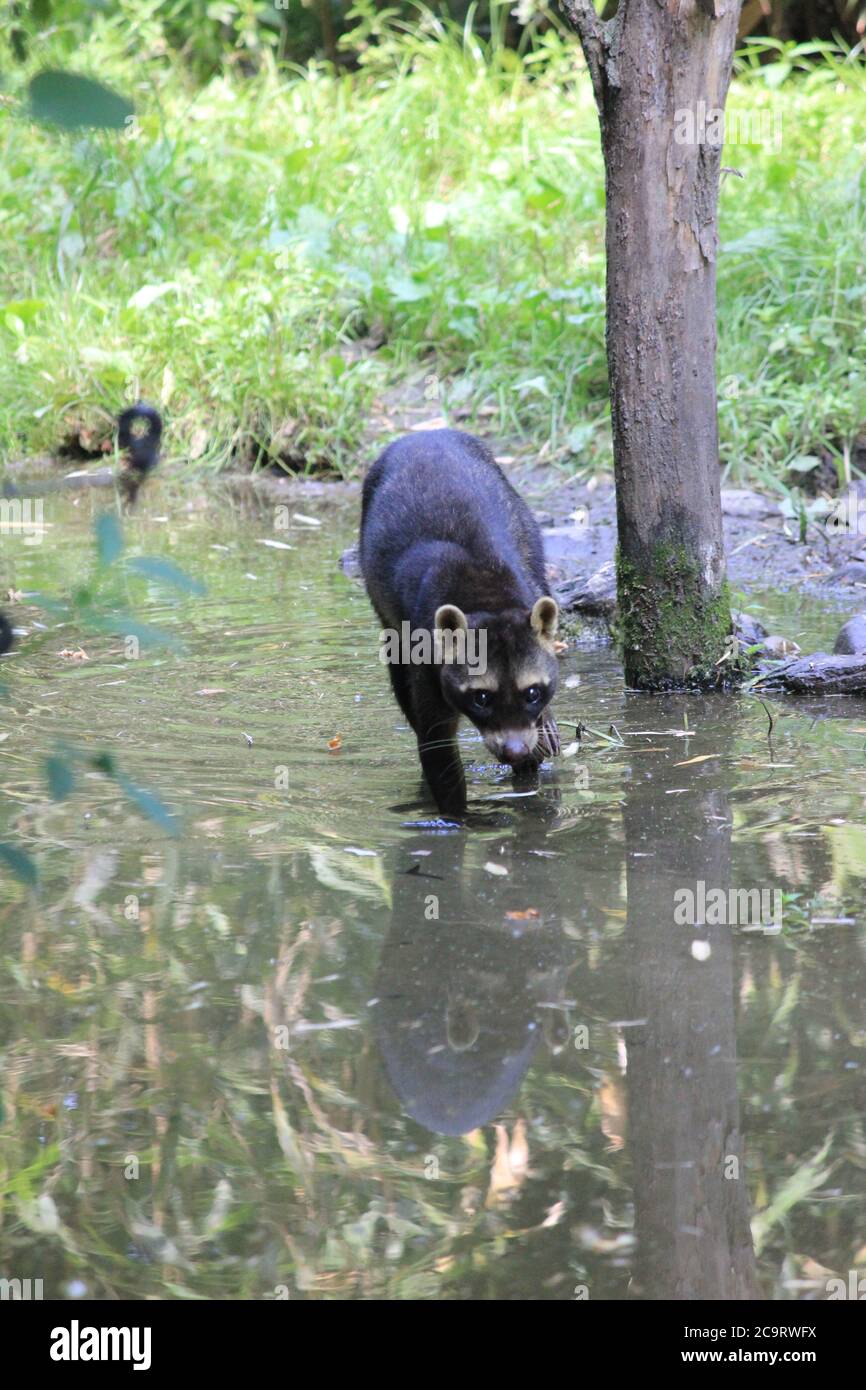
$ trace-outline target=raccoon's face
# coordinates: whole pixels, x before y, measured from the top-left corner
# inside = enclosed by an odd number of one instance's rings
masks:
[[[436,612],[434,624],[442,644],[439,671],[443,694],[451,707],[468,718],[480,732],[488,749],[501,762],[517,766],[533,758],[539,741],[539,720],[554,696],[557,683],[557,663],[554,646],[559,611],[553,597],[539,597],[532,609],[512,609],[496,615],[473,614],[470,621],[456,605],[442,605]]]

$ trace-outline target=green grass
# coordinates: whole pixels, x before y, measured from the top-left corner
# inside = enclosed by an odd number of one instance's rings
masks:
[[[72,434],[104,439],[116,409],[139,395],[163,404],[170,422],[169,454],[216,467],[282,453],[294,466],[351,472],[375,447],[368,421],[376,397],[410,377],[432,378],[431,414],[472,421],[481,406],[485,427],[574,471],[610,467],[603,314],[604,193],[596,118],[578,47],[554,33],[524,58],[428,20],[410,32],[391,32],[357,74],[278,70],[266,58],[256,74],[219,77],[201,89],[161,47],[154,6],[129,2],[118,19],[98,19],[68,65],[112,84],[135,101],[139,131],[130,139],[103,131],[78,138],[33,125],[26,118],[26,80],[62,55],[61,35],[36,41],[26,66],[14,66],[0,110],[0,204],[4,249],[0,274],[0,447],[7,458],[54,450]],[[866,368],[861,347],[866,295],[866,205],[861,135],[866,126],[866,71],[838,55],[800,72],[809,59],[780,48],[777,62],[740,74],[729,107],[771,111],[781,123],[781,147],[728,147],[723,161],[745,177],[726,176],[722,192],[718,362],[723,455],[731,481],[754,480],[822,449],[841,458],[866,421]]]

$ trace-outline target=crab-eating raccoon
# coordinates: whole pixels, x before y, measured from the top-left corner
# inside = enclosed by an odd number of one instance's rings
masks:
[[[455,737],[461,714],[476,726],[493,756],[522,775],[559,751],[558,731],[548,709],[558,682],[554,644],[559,609],[548,591],[540,531],[531,513],[480,440],[457,430],[417,432],[390,445],[373,465],[364,483],[361,528],[361,565],[368,593],[384,629],[412,640],[400,642],[399,660],[387,660],[394,694],[416,734],[422,770],[442,814],[461,816],[466,808],[465,779]]]
[[[139,402],[125,409],[118,418],[118,446],[124,456],[118,480],[122,497],[130,506],[134,504],[141,486],[148,475],[157,465],[163,426],[162,418],[157,410],[143,402]]]

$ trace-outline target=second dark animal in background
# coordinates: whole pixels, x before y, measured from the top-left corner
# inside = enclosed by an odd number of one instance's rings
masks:
[[[10,650],[14,643],[14,634],[10,623],[6,615],[0,612],[0,655],[4,654]]]
[[[122,411],[118,419],[118,446],[124,455],[118,481],[122,496],[129,505],[133,504],[144,481],[157,465],[163,428],[162,418],[156,409],[144,403],[140,402]]]
[[[402,648],[399,659],[387,661],[393,692],[416,735],[422,769],[441,812],[461,816],[466,808],[465,778],[455,738],[460,715],[465,715],[482,734],[485,744],[499,762],[510,764],[517,774],[533,772],[544,758],[559,753],[559,736],[549,709],[557,684],[556,634],[559,608],[548,592],[541,535],[534,517],[479,439],[456,430],[417,432],[390,445],[372,467],[364,483],[361,531],[361,563],[367,591],[384,628],[393,633],[432,634],[439,643],[448,634],[449,644],[439,648],[440,659],[414,659]]]

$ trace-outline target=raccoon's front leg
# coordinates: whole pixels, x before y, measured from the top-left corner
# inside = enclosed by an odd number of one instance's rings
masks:
[[[393,693],[403,713],[409,722],[414,725],[411,685],[404,666],[396,664],[389,664],[388,669]]]
[[[426,720],[420,726],[416,725],[419,755],[424,775],[439,809],[444,815],[461,817],[466,811],[466,791],[464,771],[456,739],[458,720],[456,716],[448,715],[437,721]]]

